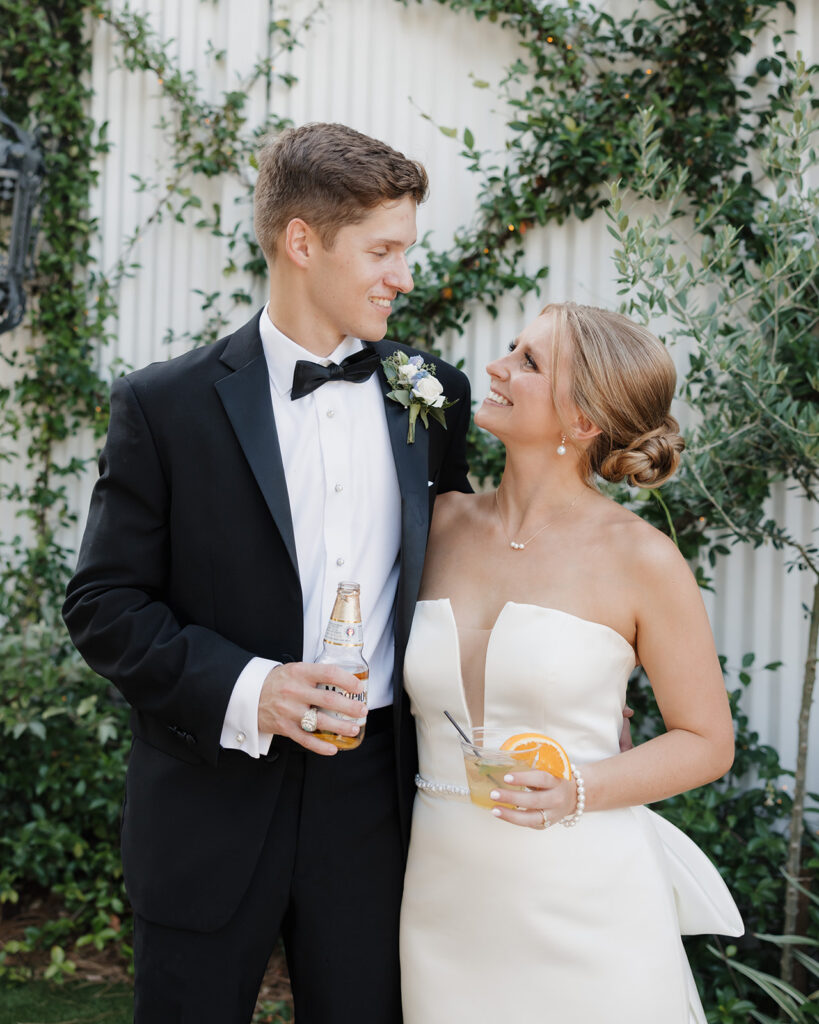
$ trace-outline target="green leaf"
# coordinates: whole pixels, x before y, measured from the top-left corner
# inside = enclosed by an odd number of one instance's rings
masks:
[[[387,397],[397,402],[405,407],[410,407],[410,399],[409,392],[405,390],[393,390],[389,392]]]
[[[110,721],[104,721],[99,724],[97,736],[100,745],[105,745],[106,743],[115,741],[118,736],[118,730],[115,724]]]
[[[30,721],[28,724],[29,731],[40,739],[45,741],[46,735],[46,726],[40,721]]]
[[[442,408],[438,407],[433,407],[429,409],[429,414],[447,430],[447,426],[445,414]]]
[[[87,716],[96,707],[97,699],[97,695],[91,694],[81,700],[77,707],[77,714],[82,717]]]

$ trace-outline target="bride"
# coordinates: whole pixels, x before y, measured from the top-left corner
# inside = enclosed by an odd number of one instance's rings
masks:
[[[490,392],[474,419],[506,445],[506,467],[497,492],[473,495],[451,492],[437,498],[419,602],[406,658],[405,678],[419,737],[419,774],[400,928],[405,1024],[556,1019],[565,1024],[684,1024],[705,1021],[681,942],[680,931],[742,934],[740,915],[714,867],[689,839],[643,806],[712,781],[727,772],[733,757],[733,727],[720,667],[698,586],[679,551],[667,537],[597,490],[594,477],[655,488],[674,473],[684,444],[669,409],[676,384],[673,362],[653,334],[618,314],[568,303],[548,306],[489,368]],[[573,771],[567,780],[528,768],[507,774],[491,795],[492,810],[470,803],[460,743],[443,710],[449,711],[464,731],[483,724],[513,733],[522,726],[554,738],[568,753]],[[643,667],[653,688],[667,731],[635,748],[620,753],[619,739],[627,680],[637,664]]]

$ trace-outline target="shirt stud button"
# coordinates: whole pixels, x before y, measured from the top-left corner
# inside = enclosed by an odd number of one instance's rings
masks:
[[[336,493],[339,493],[343,491],[343,485],[340,483],[336,483],[334,489]]]
[[[340,557],[336,559],[336,565],[339,566],[343,566],[345,562],[345,558]]]
[[[333,409],[327,409],[326,414],[327,418],[332,418],[335,414],[335,410]]]

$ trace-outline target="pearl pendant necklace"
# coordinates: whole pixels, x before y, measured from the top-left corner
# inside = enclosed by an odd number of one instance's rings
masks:
[[[517,541],[510,538],[507,531],[500,508],[498,494],[498,489],[495,492],[495,505],[500,522],[510,548],[514,550],[521,551],[542,532],[560,518],[573,509],[579,500],[582,492],[575,496],[571,503],[544,525],[525,541]]]

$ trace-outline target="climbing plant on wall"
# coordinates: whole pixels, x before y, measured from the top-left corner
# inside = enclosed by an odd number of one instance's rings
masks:
[[[200,345],[220,335],[248,302],[265,269],[246,220],[229,219],[217,205],[202,205],[208,183],[231,180],[246,195],[252,187],[254,150],[261,135],[285,124],[274,110],[263,124],[248,119],[248,93],[258,85],[291,81],[276,68],[279,54],[303,43],[321,0],[298,25],[281,18],[269,24],[269,44],[244,78],[215,99],[177,59],[174,46],[157,33],[150,18],[102,0],[0,0],[0,81],[8,89],[7,111],[21,124],[41,124],[49,131],[47,187],[42,218],[42,238],[27,328],[0,340],[0,354],[10,372],[0,390],[0,460],[21,457],[27,483],[11,486],[0,477],[0,496],[20,514],[20,537],[5,538],[0,573],[0,617],[22,632],[34,619],[54,617],[71,557],[59,540],[77,510],[70,507],[65,481],[87,468],[81,460],[60,456],[67,438],[86,428],[101,436],[107,420],[107,382],[99,372],[99,352],[116,327],[119,287],[124,277],[137,272],[137,242],[163,220],[177,218],[225,241],[224,290],[201,295],[201,318],[180,341]],[[438,3],[466,16],[493,21],[520,41],[519,57],[505,70],[499,89],[509,114],[503,152],[491,152],[467,125],[439,126],[462,150],[466,169],[480,180],[476,214],[443,251],[425,247],[415,267],[415,289],[390,321],[391,337],[432,348],[449,330],[461,331],[477,305],[496,312],[501,296],[535,291],[548,269],[526,270],[527,233],[571,217],[584,219],[609,202],[608,183],[619,178],[627,185],[640,168],[641,111],[650,107],[655,118],[657,152],[672,170],[685,168],[681,198],[694,211],[726,195],[720,216],[742,241],[747,260],[763,259],[764,252],[748,223],[762,198],[750,170],[768,118],[787,97],[783,45],[777,38],[743,77],[737,67],[780,11],[794,9],[791,0],[663,0],[633,4],[621,18],[602,4],[524,0],[395,0],[399,4]],[[108,150],[105,127],[90,120],[90,44],[96,32],[109,32],[124,72],[149,77],[162,102],[163,118],[152,128],[162,136],[171,171],[134,182],[151,201],[110,267],[95,263],[97,225],[89,214],[89,196]],[[672,526],[687,555],[706,543],[699,510],[670,498],[665,506],[648,505],[661,527]],[[472,468],[478,477],[494,476],[502,465],[502,452],[478,432],[473,433]],[[28,862],[19,856],[19,875],[0,878],[0,892],[19,892]],[[82,708],[82,687],[92,685],[73,664],[66,669]],[[38,738],[16,711],[8,729]],[[225,56],[219,45],[210,44],[207,59],[217,68]],[[48,639],[57,659],[68,658],[59,636]],[[32,665],[29,643],[9,647]],[[40,856],[36,884],[51,885]],[[38,831],[39,850],[46,850],[49,837]],[[489,96],[491,83],[473,80]]]
[[[652,108],[661,127],[660,148],[671,167],[687,167],[686,196],[692,205],[703,204],[728,179],[739,181],[724,218],[742,231],[757,193],[749,167],[764,119],[779,101],[784,53],[779,37],[747,76],[738,76],[737,64],[780,10],[794,10],[790,0],[715,0],[704,5],[675,0],[632,4],[628,13],[618,19],[605,5],[590,3],[535,3],[530,0],[434,0],[478,19],[487,19],[518,36],[522,55],[507,68],[500,89],[512,116],[507,125],[502,153],[484,152],[468,127],[441,126],[441,130],[460,139],[468,168],[481,177],[478,207],[471,227],[458,233],[450,249],[428,253],[416,269],[415,290],[389,327],[402,340],[425,338],[432,346],[448,329],[462,329],[476,303],[493,310],[502,294],[527,294],[549,268],[526,274],[523,258],[527,230],[574,217],[585,219],[608,202],[607,182],[620,178],[628,181],[637,163],[640,109]],[[479,477],[497,475],[503,462],[499,449],[477,430],[473,435],[472,469]],[[699,543],[695,522],[681,541],[691,555]],[[658,506],[657,524],[663,524],[666,516]],[[476,88],[488,88],[489,82],[474,80]],[[396,0],[404,5],[425,0]]]
[[[248,196],[252,192],[253,154],[262,135],[281,129],[285,121],[273,112],[263,123],[249,124],[246,112],[248,94],[258,82],[292,84],[292,77],[275,69],[277,58],[297,45],[324,1],[318,0],[298,26],[286,18],[270,21],[263,51],[243,79],[212,101],[194,74],[181,68],[172,43],[159,37],[148,17],[123,6],[92,0],[31,3],[26,0],[0,0],[0,83],[7,89],[6,111],[21,124],[40,125],[47,134],[47,173],[42,210],[42,238],[31,295],[31,314],[25,327],[0,344],[0,357],[10,369],[0,390],[0,461],[23,457],[26,484],[0,483],[0,498],[14,508],[23,528],[12,538],[4,538],[0,574],[0,615],[12,620],[34,620],[62,594],[71,555],[60,544],[61,531],[77,517],[67,498],[66,479],[85,470],[85,461],[60,456],[65,439],[90,426],[99,435],[106,429],[108,382],[98,374],[99,352],[115,329],[119,286],[125,276],[139,272],[133,256],[137,241],[165,218],[183,220],[226,241],[225,277],[237,282],[226,297],[216,291],[202,297],[203,318],[183,339],[194,345],[214,339],[224,329],[235,306],[249,302],[252,281],[263,276],[264,266],[248,220],[228,224],[218,206],[203,211],[200,193],[209,179],[234,179]],[[108,148],[105,125],[94,125],[88,113],[90,104],[91,38],[99,31],[111,32],[119,66],[133,75],[150,75],[160,96],[163,114],[155,129],[162,137],[168,161],[153,179],[135,179],[134,187],[152,197],[148,214],[134,228],[110,267],[100,266],[95,259],[97,225],[89,213],[89,196]],[[210,44],[208,57],[215,67],[224,59],[224,51]]]
[[[93,125],[87,113],[90,54],[86,39],[87,2],[71,0],[56,4],[29,4],[22,0],[1,0],[0,5],[0,80],[8,93],[3,105],[18,123],[43,126],[48,138],[47,168],[48,182],[42,210],[42,236],[28,324],[14,335],[15,349],[3,338],[2,357],[13,369],[12,382],[1,387],[0,454],[6,462],[22,447],[27,484],[0,484],[0,498],[17,506],[23,523],[20,536],[5,541],[0,579],[3,589],[0,609],[27,617],[39,615],[42,595],[53,596],[61,587],[66,554],[58,541],[59,531],[75,514],[68,505],[64,485],[65,476],[81,468],[75,463],[59,464],[55,448],[72,433],[92,423],[103,428],[106,388],[95,371],[95,347],[105,336],[105,320],[112,310],[103,289],[92,303],[88,280],[94,269],[90,243],[96,226],[88,216],[88,194],[96,178],[93,161],[106,150],[104,134]]]
[[[247,123],[247,95],[256,82],[284,76],[274,68],[279,53],[298,45],[323,3],[316,3],[299,26],[285,19],[270,22],[271,55],[259,58],[242,82],[210,101],[194,75],[180,67],[170,43],[159,38],[147,16],[97,0],[34,4],[19,0],[0,0],[5,31],[0,41],[0,79],[9,91],[9,110],[19,121],[42,124],[51,132],[43,236],[27,344],[1,355],[15,367],[14,383],[3,388],[2,455],[24,444],[28,485],[6,486],[0,496],[14,503],[29,528],[7,542],[1,608],[35,616],[43,600],[61,591],[68,554],[60,545],[61,530],[76,513],[66,502],[65,478],[85,468],[77,459],[59,463],[55,454],[64,439],[85,426],[105,430],[107,384],[96,372],[99,348],[115,325],[117,289],[123,276],[132,272],[135,242],[165,217],[187,218],[202,230],[226,236],[227,273],[236,284],[229,292],[202,295],[203,316],[183,340],[196,344],[216,338],[232,320],[236,305],[250,301],[250,283],[265,271],[246,221],[228,224],[218,206],[202,210],[202,184],[208,179],[230,178],[251,189],[253,151],[260,135],[283,124],[274,111],[265,125]],[[731,175],[740,181],[725,217],[740,228],[756,194],[747,162],[765,112],[777,103],[782,51],[766,54],[743,80],[735,66],[779,9],[792,9],[791,0],[717,0],[704,6],[669,0],[648,7],[638,3],[621,19],[589,3],[535,3],[524,0],[428,0],[497,24],[518,36],[522,54],[506,71],[501,87],[511,113],[504,154],[484,151],[469,129],[441,128],[461,141],[468,167],[481,181],[476,217],[446,251],[427,250],[415,268],[416,290],[390,323],[393,337],[432,347],[449,329],[462,330],[477,303],[495,312],[501,294],[531,292],[549,268],[527,273],[523,257],[527,230],[572,216],[586,218],[606,202],[605,182],[632,174],[636,160],[635,133],[641,107],[652,107],[662,125],[662,153],[688,167],[687,193],[693,203],[702,202]],[[90,37],[102,27],[114,34],[121,64],[130,73],[152,75],[166,111],[157,127],[169,149],[171,174],[135,183],[152,197],[151,210],[127,239],[113,267],[95,266],[93,239],[97,226],[88,215],[88,196],[107,146],[104,129],[89,120]],[[478,477],[498,472],[500,452],[475,432],[471,462]],[[225,53],[211,44],[208,58],[217,65]]]

